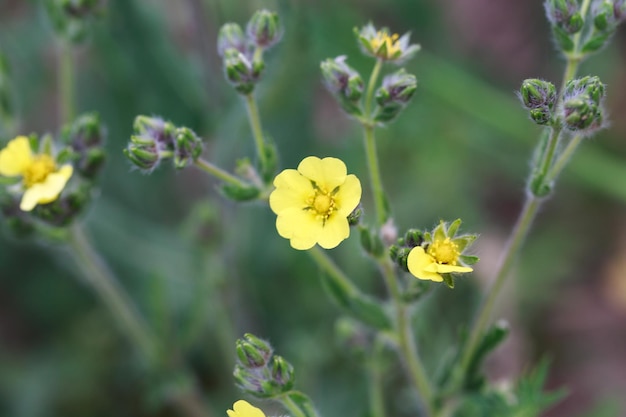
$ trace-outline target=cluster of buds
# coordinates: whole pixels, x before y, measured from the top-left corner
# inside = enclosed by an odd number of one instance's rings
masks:
[[[417,87],[416,77],[402,69],[384,78],[382,84],[375,92],[375,109],[370,107],[371,96],[365,97],[367,103],[363,103],[364,82],[360,74],[346,63],[346,56],[342,55],[333,59],[327,59],[321,63],[321,70],[326,87],[338,101],[342,109],[348,114],[356,117],[369,124],[385,124],[395,119],[413,97]],[[359,30],[355,28],[358,43],[365,54],[378,60],[378,65],[385,61],[401,64],[410,58],[420,49],[419,45],[409,45],[409,33],[400,37],[396,34],[390,34],[389,30],[385,28],[378,30],[370,23]]]
[[[390,75],[386,76],[383,80],[382,86],[376,92],[375,98],[377,105],[376,113],[374,117],[375,121],[383,123],[393,121],[412,98],[417,88],[417,81],[415,76],[406,72],[403,68]]]
[[[247,24],[245,33],[237,23],[227,23],[220,28],[217,44],[218,53],[222,58],[226,78],[240,94],[249,95],[254,89],[256,84],[260,79],[265,66],[263,59],[263,51],[277,44],[281,40],[282,32],[278,15],[267,10],[258,10],[252,17]]]
[[[400,64],[405,62],[417,53],[420,49],[420,45],[414,44],[410,44],[410,33],[406,33],[401,37],[397,34],[391,34],[388,28],[384,28],[377,30],[371,22],[360,29],[356,28],[354,30],[360,47],[365,54],[375,58]]]
[[[582,52],[594,52],[606,46],[611,37],[615,32],[618,25],[626,19],[626,1],[622,0],[597,0],[592,3],[591,11],[591,15],[593,19],[593,29],[590,33],[582,49]]]
[[[590,133],[597,130],[602,127],[605,119],[604,114],[603,103],[605,95],[605,86],[597,76],[586,76],[581,78],[569,81],[566,86],[563,96],[563,101],[562,114],[564,126],[569,130],[581,133]]]
[[[61,132],[61,141],[70,147],[73,156],[76,173],[88,180],[94,180],[101,169],[106,159],[106,155],[103,145],[105,132],[100,122],[99,116],[94,113],[90,113],[79,116],[74,123],[65,126]]]
[[[540,125],[545,125],[550,124],[553,120],[554,109],[557,99],[556,87],[550,82],[538,79],[528,79],[523,82],[519,92],[519,96],[523,104],[529,111],[530,118],[536,123]]]
[[[201,155],[203,147],[201,139],[190,129],[186,127],[178,127],[158,117],[140,116],[136,117],[133,127],[134,132],[124,153],[133,164],[141,170],[147,173],[151,172],[165,159],[171,158],[176,169],[181,169],[193,164]]]
[[[259,398],[272,398],[291,391],[294,385],[294,370],[292,365],[280,356],[273,354],[273,349],[269,343],[247,332],[244,337],[236,341],[237,362],[233,373],[237,384],[244,391]]]
[[[49,16],[57,34],[67,40],[77,43],[84,40],[93,21],[103,15],[104,9],[104,0],[48,0],[44,2]]]

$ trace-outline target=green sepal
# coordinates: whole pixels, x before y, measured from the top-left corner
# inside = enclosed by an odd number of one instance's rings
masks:
[[[596,52],[605,46],[609,39],[612,33],[604,33],[592,37],[585,42],[580,52],[587,53]]]
[[[480,259],[480,258],[476,256],[466,255],[460,255],[459,257],[462,262],[466,265],[473,265],[477,263]]]
[[[574,43],[572,39],[570,34],[569,34],[561,28],[557,26],[552,26],[553,33],[555,40],[560,48],[564,52],[569,52],[573,51],[574,47]]]
[[[221,188],[222,194],[228,198],[234,201],[241,202],[253,200],[257,198],[260,194],[260,190],[256,187],[252,185],[244,185],[224,184]]]
[[[507,337],[510,330],[508,324],[503,321],[498,321],[488,329],[480,341],[473,355],[470,360],[468,365],[464,383],[465,388],[469,390],[479,390],[483,385],[485,380],[483,376],[480,372],[480,368],[487,355],[497,348]]]
[[[453,238],[453,242],[457,245],[457,250],[461,253],[468,247],[477,239],[477,235],[464,235]]]
[[[448,226],[447,232],[447,236],[450,237],[454,237],[458,231],[462,222],[463,221],[459,218],[455,220]]]
[[[288,398],[295,403],[302,413],[304,417],[318,417],[314,407],[312,402],[309,397],[302,393],[297,391],[293,391],[288,394]]]
[[[452,274],[446,273],[442,274],[441,274],[444,284],[446,284],[450,289],[454,289],[455,285],[455,282],[453,277]]]

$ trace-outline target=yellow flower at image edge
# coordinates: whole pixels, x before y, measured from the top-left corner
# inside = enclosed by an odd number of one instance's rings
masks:
[[[436,240],[430,244],[427,250],[420,246],[414,247],[410,252],[407,259],[407,266],[411,274],[420,279],[438,282],[442,282],[443,278],[440,274],[453,273],[465,273],[474,271],[471,267],[462,266],[458,265],[459,258],[460,254],[457,246],[448,236],[444,239]]]
[[[0,151],[0,175],[7,177],[22,177],[23,194],[19,208],[24,211],[32,211],[36,205],[49,203],[57,199],[74,171],[71,165],[64,165],[58,168],[53,157],[47,154],[33,154],[30,145],[29,139],[24,136],[19,136],[8,143],[6,147]]]
[[[358,205],[361,198],[361,183],[355,175],[348,175],[346,165],[340,159],[328,157],[323,159],[311,156],[301,161],[297,169],[287,169],[280,173],[274,180],[275,189],[271,194],[269,199],[270,207],[277,216],[276,227],[279,235],[289,240],[292,247],[299,250],[306,250],[317,244],[326,249],[334,248],[349,236],[349,226],[347,218]]]
[[[228,417],[266,417],[263,411],[253,406],[244,400],[239,400],[233,404],[233,410],[227,410]]]

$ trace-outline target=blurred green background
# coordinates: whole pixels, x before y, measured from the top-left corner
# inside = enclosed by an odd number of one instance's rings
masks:
[[[78,110],[98,112],[107,128],[109,159],[101,179],[101,192],[84,220],[92,239],[161,337],[186,358],[218,417],[241,396],[231,379],[235,338],[248,331],[266,338],[296,367],[298,387],[311,396],[324,417],[367,415],[367,391],[360,362],[335,341],[334,326],[340,313],[323,294],[317,268],[305,253],[294,251],[274,230],[274,215],[262,204],[234,205],[216,193],[216,183],[197,170],[175,172],[165,166],[148,177],[133,170],[122,154],[136,114],[157,115],[193,129],[206,140],[205,157],[232,171],[237,159],[255,152],[242,101],[224,80],[214,41],[220,25],[231,20],[243,24],[258,7],[278,10],[285,26],[284,40],[267,54],[267,73],[257,92],[264,128],[279,146],[282,167],[294,167],[306,155],[341,157],[365,184],[367,177],[359,127],[345,118],[320,82],[319,62],[344,53],[365,78],[373,63],[360,54],[351,29],[370,21],[402,33],[408,30],[423,49],[407,66],[419,79],[418,94],[397,122],[377,133],[383,176],[399,229],[432,227],[441,219],[463,218],[465,230],[481,234],[474,251],[482,260],[475,273],[453,291],[441,286],[420,306],[415,322],[428,371],[434,372],[445,348],[455,342],[460,326],[465,323],[489,279],[521,204],[528,161],[540,130],[527,119],[514,94],[524,78],[541,77],[559,84],[564,63],[555,54],[540,1],[440,0],[283,0],[109,0],[106,16],[76,53]],[[545,204],[497,313],[512,322],[512,337],[486,364],[494,380],[506,381],[547,355],[552,361],[549,388],[566,386],[570,394],[548,416],[626,416],[626,166],[626,33],[622,27],[611,46],[583,65],[581,73],[597,75],[609,86],[607,104],[613,125],[583,146],[563,175],[555,196]],[[15,240],[6,229],[0,236],[0,415],[13,417],[76,416],[174,416],[175,411],[157,400],[173,387],[145,372],[108,313],[79,278],[67,253],[59,247]],[[58,47],[39,1],[0,0],[0,47],[11,63],[20,133],[58,131],[56,79]],[[331,253],[361,287],[382,296],[385,288],[354,236]],[[394,415],[412,415],[402,370],[392,366],[385,378]],[[372,219],[369,189],[364,186],[367,220]],[[268,414],[283,413],[268,406]]]

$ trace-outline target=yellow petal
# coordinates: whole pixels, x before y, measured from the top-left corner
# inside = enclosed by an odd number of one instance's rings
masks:
[[[470,267],[456,266],[444,264],[435,264],[436,266],[436,272],[441,273],[466,273],[471,272],[474,270]]]
[[[277,216],[276,225],[277,230],[280,236],[290,240],[290,244],[294,249],[305,250],[314,246],[322,230],[322,224],[321,220],[316,219],[316,216],[308,211],[297,208],[285,209]]]
[[[302,209],[307,206],[307,199],[311,197],[314,193],[313,187],[310,181],[304,177],[296,170],[290,169],[282,171],[274,180],[274,186],[277,188],[270,194],[269,201],[272,211],[277,214],[284,210],[297,207]]]
[[[330,192],[336,187],[342,185],[346,179],[347,171],[346,165],[340,159],[329,157],[322,159],[312,156],[310,156],[302,160],[298,167],[298,171],[305,177],[314,181],[320,187],[325,189],[325,191]]]
[[[8,144],[0,153],[0,175],[7,176],[16,176],[21,175],[24,171],[32,162],[33,158],[29,140],[26,136],[19,136],[8,143]]]
[[[240,400],[235,402],[233,406],[234,411],[232,410],[227,410],[228,417],[266,417],[263,411],[253,406],[244,400]]]
[[[411,274],[420,279],[425,280],[429,280],[437,282],[443,281],[443,278],[436,272],[427,271],[431,265],[435,264],[436,265],[432,256],[428,255],[421,246],[417,246],[410,251],[407,260],[407,266]]]
[[[20,209],[24,211],[32,211],[37,204],[45,204],[56,200],[62,191],[73,172],[73,169],[71,165],[64,165],[59,171],[49,174],[44,182],[35,184],[25,191],[20,204]]]
[[[340,186],[339,190],[335,196],[335,202],[338,208],[338,214],[346,218],[358,205],[361,199],[362,192],[360,180],[353,174],[347,176],[344,183]]]
[[[318,242],[321,247],[325,249],[331,249],[337,246],[349,236],[350,231],[348,222],[345,216],[334,215],[327,219],[318,238]]]

